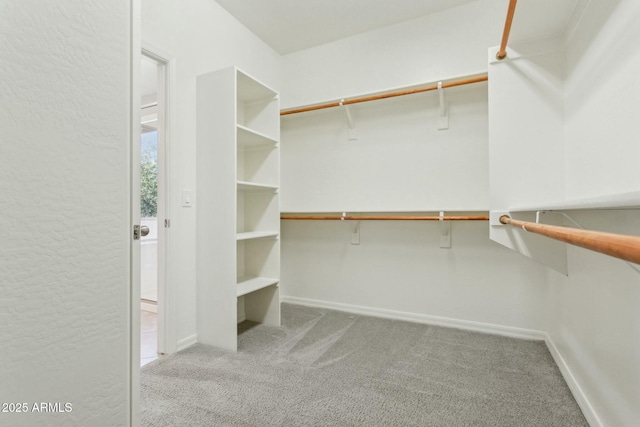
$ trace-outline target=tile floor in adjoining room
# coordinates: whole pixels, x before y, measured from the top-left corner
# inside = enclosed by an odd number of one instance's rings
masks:
[[[140,348],[141,360],[141,366],[143,366],[158,358],[157,349],[157,314],[149,311],[141,310],[141,344]]]

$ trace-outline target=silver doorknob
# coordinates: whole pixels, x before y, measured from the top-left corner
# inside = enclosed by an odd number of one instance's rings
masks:
[[[150,230],[148,226],[143,225],[140,229],[141,235],[143,237],[148,235]]]

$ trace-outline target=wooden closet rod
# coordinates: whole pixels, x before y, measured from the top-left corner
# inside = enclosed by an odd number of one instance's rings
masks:
[[[374,95],[365,96],[351,99],[321,104],[281,111],[280,114],[281,116],[305,112],[353,104],[377,100],[407,95],[436,90],[439,88],[437,83],[426,87],[402,90]],[[478,76],[452,81],[442,83],[442,88],[446,88],[488,81],[488,74],[484,74]]]
[[[384,216],[374,215],[365,216],[357,215],[342,216],[336,215],[281,215],[281,220],[363,220],[380,220],[425,221],[439,221],[441,217],[439,216],[402,216],[382,215]],[[443,216],[442,219],[446,221],[488,221],[490,217],[486,216]]]
[[[519,227],[526,231],[542,235],[567,243],[598,252],[635,263],[640,264],[640,236],[632,236],[578,229],[573,228],[549,225],[523,221],[515,220],[507,215],[500,216],[501,224],[507,224]]]
[[[512,23],[515,12],[517,0],[510,0],[507,13],[506,19],[501,42],[499,50],[496,57],[499,60],[506,58],[507,54],[506,50],[511,28]]]

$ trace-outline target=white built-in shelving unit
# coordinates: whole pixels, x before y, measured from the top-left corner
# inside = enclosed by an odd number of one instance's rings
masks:
[[[518,206],[508,210],[514,212],[533,211],[549,211],[556,210],[560,211],[573,210],[605,210],[628,209],[640,209],[640,191],[628,192],[604,195],[596,197],[573,199],[546,203],[543,205]]]
[[[279,283],[280,271],[279,144],[279,102],[278,93],[237,68],[233,67],[199,76],[197,82],[197,240],[198,342],[237,351],[237,323],[245,319],[272,325],[280,325]]]

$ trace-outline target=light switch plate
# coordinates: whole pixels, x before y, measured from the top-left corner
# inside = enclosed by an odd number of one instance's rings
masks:
[[[182,206],[185,207],[191,207],[193,203],[193,196],[191,190],[185,189],[182,192]]]

